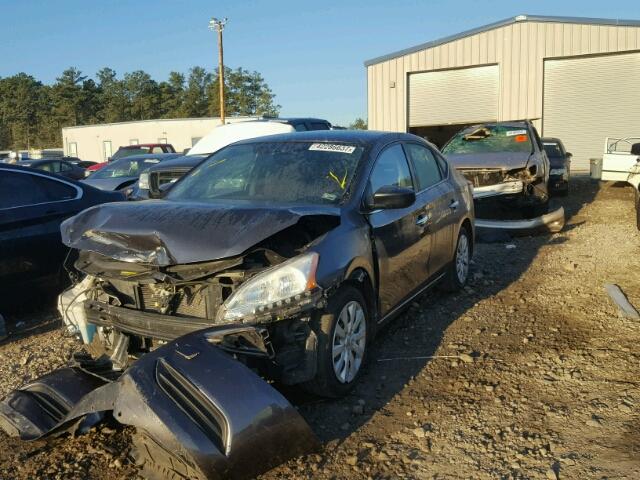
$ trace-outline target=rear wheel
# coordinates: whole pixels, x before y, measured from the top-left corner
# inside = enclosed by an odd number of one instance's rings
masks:
[[[302,384],[303,388],[318,395],[328,397],[339,397],[344,395],[354,386],[361,374],[363,365],[367,357],[367,345],[372,333],[371,318],[367,302],[359,289],[351,285],[344,285],[329,301],[327,311],[319,320],[317,331],[318,336],[317,369],[316,377],[310,381]]]
[[[469,273],[469,266],[471,258],[471,253],[472,247],[470,235],[466,227],[462,226],[457,239],[455,254],[453,259],[447,270],[443,284],[444,289],[448,291],[454,292],[459,290],[465,286],[467,282]]]

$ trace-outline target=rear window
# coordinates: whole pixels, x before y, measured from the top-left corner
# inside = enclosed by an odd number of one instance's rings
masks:
[[[122,148],[117,151],[111,158],[114,160],[130,156],[150,153],[150,147],[140,147],[138,148]]]
[[[500,125],[484,125],[471,129],[466,129],[456,134],[442,150],[443,154],[462,154],[485,153],[512,152],[532,152],[532,146],[531,139],[526,128],[524,127]]]
[[[544,143],[543,146],[545,151],[549,157],[562,157],[563,155],[562,151],[560,147],[557,143]]]

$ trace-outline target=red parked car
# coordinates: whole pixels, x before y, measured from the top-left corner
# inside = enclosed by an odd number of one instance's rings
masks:
[[[122,146],[120,147],[113,156],[108,158],[107,162],[98,163],[87,168],[85,172],[87,176],[94,171],[98,170],[103,167],[109,162],[132,155],[163,153],[175,153],[174,147],[170,144],[149,143],[145,144]]]

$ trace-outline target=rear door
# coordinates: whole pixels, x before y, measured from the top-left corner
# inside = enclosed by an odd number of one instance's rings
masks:
[[[414,169],[419,191],[418,200],[425,205],[425,210],[429,218],[425,226],[433,238],[429,258],[429,276],[434,275],[441,271],[450,261],[452,253],[451,247],[457,207],[453,186],[447,180],[448,172],[442,170],[436,157],[437,153],[426,146],[416,143],[406,143],[405,149]]]
[[[60,271],[67,249],[61,242],[60,231],[60,222],[81,210],[80,199],[83,191],[73,184],[51,178],[41,174],[19,171],[4,170],[0,169],[0,284],[11,286]]]
[[[424,226],[429,214],[423,197],[411,206],[401,209],[376,210],[367,216],[372,227],[379,268],[379,291],[381,312],[383,316],[399,304],[428,278],[428,265],[431,242],[430,230]],[[414,188],[414,181],[402,145],[398,143],[384,149],[377,159],[369,179],[367,194],[371,195],[381,187],[390,185]]]

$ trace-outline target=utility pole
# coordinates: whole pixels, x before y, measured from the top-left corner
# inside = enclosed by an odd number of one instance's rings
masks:
[[[209,23],[209,29],[217,32],[218,40],[219,71],[219,93],[220,115],[221,123],[225,124],[225,112],[224,89],[224,72],[223,49],[223,35],[222,33],[227,22],[227,18],[219,19],[213,17]]]

